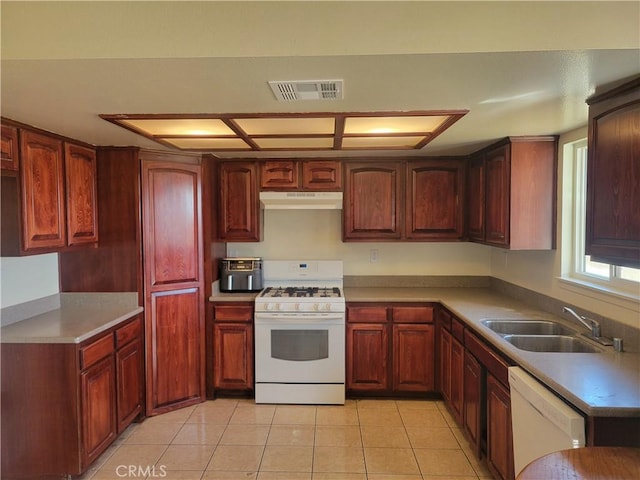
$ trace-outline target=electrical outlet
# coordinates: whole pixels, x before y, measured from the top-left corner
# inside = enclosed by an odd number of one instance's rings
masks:
[[[379,256],[378,253],[379,253],[377,249],[371,249],[370,252],[370,263],[377,263],[378,261]]]

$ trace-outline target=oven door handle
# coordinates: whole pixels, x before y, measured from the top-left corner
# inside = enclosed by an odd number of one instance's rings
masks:
[[[255,313],[255,323],[269,324],[267,323],[295,324],[316,323],[333,322],[340,321],[344,322],[345,318],[344,314],[326,315],[318,316],[320,315],[314,314],[306,315],[301,313],[289,314],[291,315],[283,314],[261,314]]]

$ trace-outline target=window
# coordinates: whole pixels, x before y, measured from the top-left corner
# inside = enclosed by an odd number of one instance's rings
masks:
[[[640,288],[640,269],[617,266],[591,260],[590,256],[585,255],[586,207],[587,149],[587,140],[583,139],[570,145],[572,151],[573,169],[573,252],[571,264],[571,274],[573,278],[622,292],[630,292],[637,296]]]

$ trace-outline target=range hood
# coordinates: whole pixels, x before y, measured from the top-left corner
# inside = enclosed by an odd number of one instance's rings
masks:
[[[268,209],[342,209],[342,202],[343,196],[342,192],[278,192],[266,191],[259,194],[261,208]]]

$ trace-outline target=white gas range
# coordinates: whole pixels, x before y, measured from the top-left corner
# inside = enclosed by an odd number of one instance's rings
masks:
[[[343,281],[342,261],[308,261],[302,260],[280,261],[265,261],[263,265],[264,288],[255,300],[255,403],[324,404],[344,404],[345,396],[345,301],[342,289]]]

